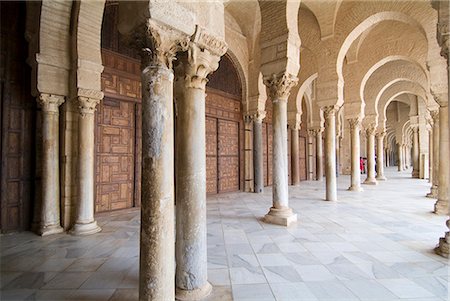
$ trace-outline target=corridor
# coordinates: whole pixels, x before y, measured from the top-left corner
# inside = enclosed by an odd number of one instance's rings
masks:
[[[433,214],[434,199],[424,197],[430,185],[426,180],[410,179],[411,170],[400,172],[388,167],[385,174],[389,180],[374,186],[363,185],[364,193],[347,192],[349,176],[338,176],[338,202],[322,201],[325,182],[303,182],[297,187],[289,187],[290,203],[294,211],[298,213],[298,222],[287,228],[260,222],[271,203],[271,192],[268,188],[264,194],[236,193],[208,197],[208,279],[214,287],[212,295],[206,300],[222,301],[233,300],[283,301],[310,300],[413,300],[417,301],[448,300],[448,260],[433,253],[436,240],[445,230],[446,217]],[[138,300],[139,252],[139,209],[101,213],[96,216],[102,232],[91,236],[79,237],[63,234],[41,237],[28,232],[1,236],[1,300]]]

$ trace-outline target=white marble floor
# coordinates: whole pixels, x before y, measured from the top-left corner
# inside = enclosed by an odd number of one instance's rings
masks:
[[[354,300],[412,300],[416,301],[449,300],[449,261],[432,253],[432,249],[445,231],[445,217],[431,214],[435,200],[423,197],[430,189],[426,180],[410,179],[410,172],[399,173],[392,169],[387,169],[388,180],[376,186],[364,186],[365,192],[346,192],[349,182],[348,176],[339,176],[338,202],[323,202],[324,182],[302,182],[299,187],[290,187],[290,203],[300,219],[298,223],[288,228],[266,224],[260,221],[271,205],[271,194],[269,188],[263,195],[238,193],[217,196],[208,198],[208,266],[209,280],[214,286],[214,292],[207,300],[221,301],[234,300],[239,301]],[[1,257],[0,300],[137,300],[138,272],[139,210],[128,210],[97,216],[103,229],[101,233],[87,237],[75,237],[65,234],[42,238],[30,233],[1,235]]]

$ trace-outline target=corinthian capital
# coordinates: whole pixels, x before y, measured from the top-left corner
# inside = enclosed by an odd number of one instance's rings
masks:
[[[100,99],[91,98],[83,96],[78,96],[78,98],[80,113],[81,117],[85,117],[87,113],[88,114],[94,114],[96,110],[96,107],[100,101]]]
[[[376,132],[376,128],[375,124],[370,124],[366,127],[365,131],[366,129],[366,135],[367,137],[372,136],[374,136]]]
[[[44,112],[54,113],[58,113],[59,111],[59,107],[64,101],[64,96],[58,95],[49,94],[45,93],[41,93],[39,96],[38,103],[41,107]]]
[[[361,124],[361,122],[360,118],[350,118],[352,119],[348,119],[349,125],[350,125],[350,129],[353,130],[357,129]]]
[[[430,115],[433,121],[434,125],[438,125],[439,123],[439,110],[432,110],[431,112],[430,110]]]
[[[284,73],[278,75],[274,74],[270,77],[264,79],[264,84],[268,87],[269,91],[269,96],[273,102],[283,101],[287,101],[290,94],[290,90],[298,83],[298,78],[290,74]]]

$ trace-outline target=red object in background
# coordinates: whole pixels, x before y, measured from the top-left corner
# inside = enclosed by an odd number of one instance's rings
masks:
[[[364,171],[364,162],[363,158],[360,158],[360,172],[363,173]]]

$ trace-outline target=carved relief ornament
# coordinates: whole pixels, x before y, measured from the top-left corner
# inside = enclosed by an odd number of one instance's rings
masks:
[[[290,94],[290,90],[298,83],[298,78],[290,74],[284,73],[278,75],[274,74],[268,78],[264,79],[264,84],[268,87],[269,91],[269,96],[273,102],[283,101],[287,101]]]

